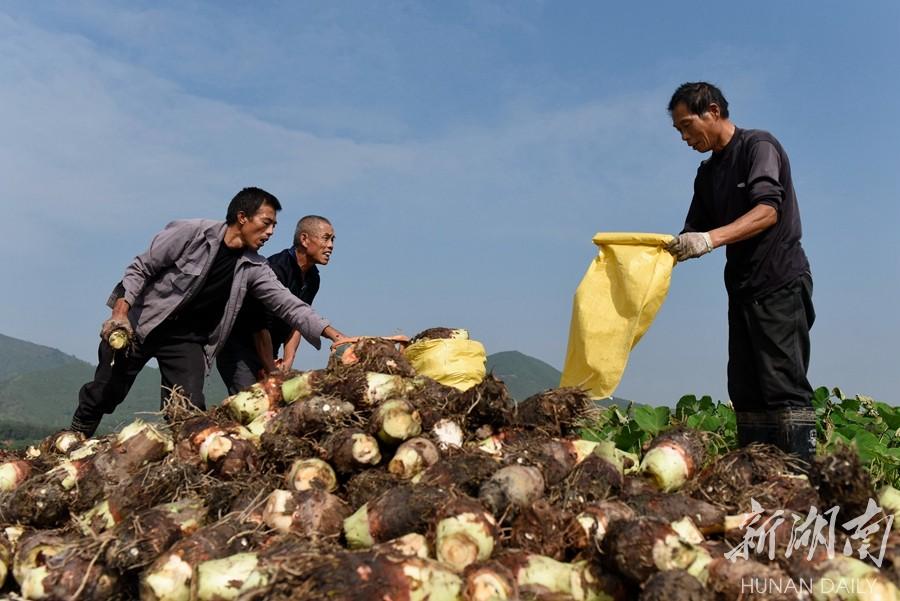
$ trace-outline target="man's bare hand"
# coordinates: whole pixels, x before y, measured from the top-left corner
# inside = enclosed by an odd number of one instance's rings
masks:
[[[109,337],[112,332],[119,329],[124,330],[127,334],[129,339],[133,337],[133,329],[127,317],[123,318],[114,316],[104,321],[101,327],[100,336],[103,341],[109,341]]]

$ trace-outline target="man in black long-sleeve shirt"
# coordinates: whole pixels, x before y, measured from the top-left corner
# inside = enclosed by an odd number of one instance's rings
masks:
[[[671,98],[668,108],[674,125],[686,143],[700,153],[712,151],[712,155],[700,164],[694,184],[694,195],[682,232],[668,248],[680,261],[701,256],[720,246],[726,245],[725,283],[729,298],[729,339],[728,390],[736,412],[739,443],[769,442],[809,460],[816,451],[815,417],[811,402],[813,392],[807,377],[810,350],[809,330],[814,320],[810,266],[801,244],[801,223],[788,158],[780,143],[767,131],[738,129],[729,119],[728,104],[718,87],[704,82],[682,84]]]
[[[299,333],[260,304],[250,301],[241,309],[230,337],[217,358],[217,367],[231,395],[255,383],[261,374],[274,372],[279,369],[289,370],[292,366],[300,340]],[[308,215],[298,222],[295,232],[293,246],[269,257],[268,262],[277,278],[288,290],[307,304],[311,305],[319,289],[320,279],[317,265],[327,265],[333,251],[335,238],[333,226],[326,218],[316,215]],[[278,361],[279,349],[284,345],[284,358]]]

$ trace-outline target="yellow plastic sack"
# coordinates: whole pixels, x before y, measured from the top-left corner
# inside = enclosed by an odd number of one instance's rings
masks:
[[[403,352],[417,373],[430,377],[440,383],[464,391],[478,384],[484,379],[486,355],[483,345],[477,341],[465,339],[426,339],[411,344]]]
[[[609,397],[619,384],[631,351],[649,327],[667,295],[675,258],[663,247],[674,238],[670,235],[633,233],[598,233],[592,240],[599,248],[599,253],[589,267],[575,294],[566,359],[560,385],[584,388],[595,398]]]

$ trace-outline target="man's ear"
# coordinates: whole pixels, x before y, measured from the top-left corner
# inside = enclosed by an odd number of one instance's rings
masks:
[[[720,108],[718,104],[713,102],[708,105],[707,111],[710,115],[716,119],[720,119],[721,115]]]
[[[237,214],[237,218],[236,223],[239,225],[243,225],[248,219],[248,217],[244,211],[238,211]]]

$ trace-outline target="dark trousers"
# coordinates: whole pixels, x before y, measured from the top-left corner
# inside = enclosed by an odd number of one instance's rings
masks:
[[[786,285],[758,299],[743,302],[729,299],[729,340],[728,391],[736,412],[762,413],[788,409],[810,409],[813,391],[807,377],[810,354],[809,331],[816,317],[812,302],[812,280],[810,274],[805,274]]]
[[[72,428],[90,435],[94,433],[104,414],[111,414],[126,397],[138,374],[151,358],[156,358],[161,374],[161,409],[173,386],[180,386],[182,394],[189,398],[192,404],[201,409],[205,409],[205,399],[203,391],[206,367],[203,343],[177,340],[164,336],[155,336],[152,332],[143,343],[136,342],[127,350],[114,351],[106,341],[101,341],[98,352],[99,363],[92,382],[85,384],[79,392],[79,403],[72,420]]]
[[[231,337],[216,356],[216,366],[230,395],[235,394],[254,384],[258,381],[258,373],[263,369],[263,365],[258,356],[256,349],[237,342],[235,337]]]

